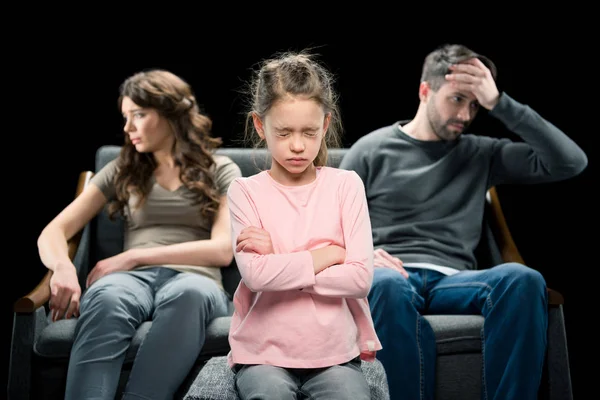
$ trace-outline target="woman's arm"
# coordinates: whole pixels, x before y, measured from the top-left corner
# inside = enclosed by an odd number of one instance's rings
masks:
[[[83,228],[103,207],[107,201],[106,197],[95,184],[90,184],[63,210],[43,229],[37,241],[39,253],[42,263],[53,272],[50,282],[50,297],[49,304],[53,321],[62,318],[68,318],[78,314],[81,291],[75,267],[68,255],[68,246],[67,241]]]
[[[211,235],[210,239],[194,241],[150,248],[133,249],[129,250],[133,267],[140,265],[159,265],[172,264],[215,267],[224,267],[229,266],[233,259],[233,253],[231,245],[231,236],[230,219],[227,196],[225,195],[220,198],[220,204],[211,231]]]
[[[68,246],[67,241],[83,228],[97,213],[99,213],[108,200],[96,185],[90,184],[65,208],[43,229],[37,241],[39,253],[42,263],[49,269],[55,272],[61,268],[74,269],[74,266],[68,255]]]

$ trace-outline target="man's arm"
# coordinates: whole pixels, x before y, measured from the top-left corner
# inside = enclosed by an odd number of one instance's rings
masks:
[[[509,130],[522,138],[524,142],[511,142],[507,140],[499,140],[493,150],[491,164],[490,186],[505,183],[543,183],[564,180],[580,174],[587,166],[588,161],[586,155],[581,148],[562,131],[528,106],[518,102],[503,92],[497,105],[490,111],[490,115],[500,120]]]
[[[480,105],[490,111],[490,115],[498,119],[512,132],[522,138],[524,142],[512,142],[506,139],[494,142],[492,150],[490,181],[489,185],[493,186],[502,183],[542,183],[563,180],[576,176],[587,167],[587,157],[580,147],[563,132],[532,109],[516,101],[505,93],[499,93],[489,69],[477,58],[451,66],[452,72],[445,77],[455,88],[473,93]]]

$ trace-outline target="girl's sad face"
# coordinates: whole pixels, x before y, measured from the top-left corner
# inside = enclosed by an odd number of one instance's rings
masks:
[[[283,100],[279,101],[272,106],[262,120],[255,114],[253,120],[255,127],[260,137],[265,140],[273,158],[271,169],[271,175],[281,183],[294,185],[305,184],[313,180],[315,176],[315,168],[313,162],[317,156],[324,139],[329,123],[331,115],[324,112],[322,106],[314,100],[292,96],[288,96]]]

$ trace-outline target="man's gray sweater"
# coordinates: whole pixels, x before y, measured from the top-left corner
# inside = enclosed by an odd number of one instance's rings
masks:
[[[515,184],[544,183],[568,179],[581,173],[587,165],[587,158],[583,150],[560,130],[529,107],[502,93],[499,102],[488,114],[503,122],[506,128],[524,140],[519,142],[464,133],[455,141],[419,141],[405,134],[400,128],[402,121],[374,131],[362,137],[350,148],[340,164],[340,168],[355,170],[365,183],[373,232],[374,245],[401,259],[405,263],[429,263],[461,270],[477,268],[474,252],[480,238],[486,191],[491,187],[504,183]]]

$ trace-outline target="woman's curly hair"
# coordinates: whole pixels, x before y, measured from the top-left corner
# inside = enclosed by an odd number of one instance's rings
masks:
[[[175,164],[180,167],[180,180],[193,194],[194,203],[199,205],[202,216],[212,220],[218,209],[219,197],[213,178],[215,162],[211,152],[222,143],[221,139],[211,137],[212,122],[209,117],[201,113],[190,85],[175,74],[164,70],[150,70],[137,73],[127,79],[121,84],[118,104],[120,109],[124,97],[128,97],[138,106],[155,110],[169,122],[175,137],[172,153]],[[115,177],[116,199],[109,204],[108,211],[112,219],[118,212],[123,216],[131,194],[134,193],[139,197],[138,206],[144,203],[151,188],[150,184],[152,176],[157,164],[151,153],[141,153],[136,150],[128,135],[125,135],[125,141],[117,161],[117,172]]]

